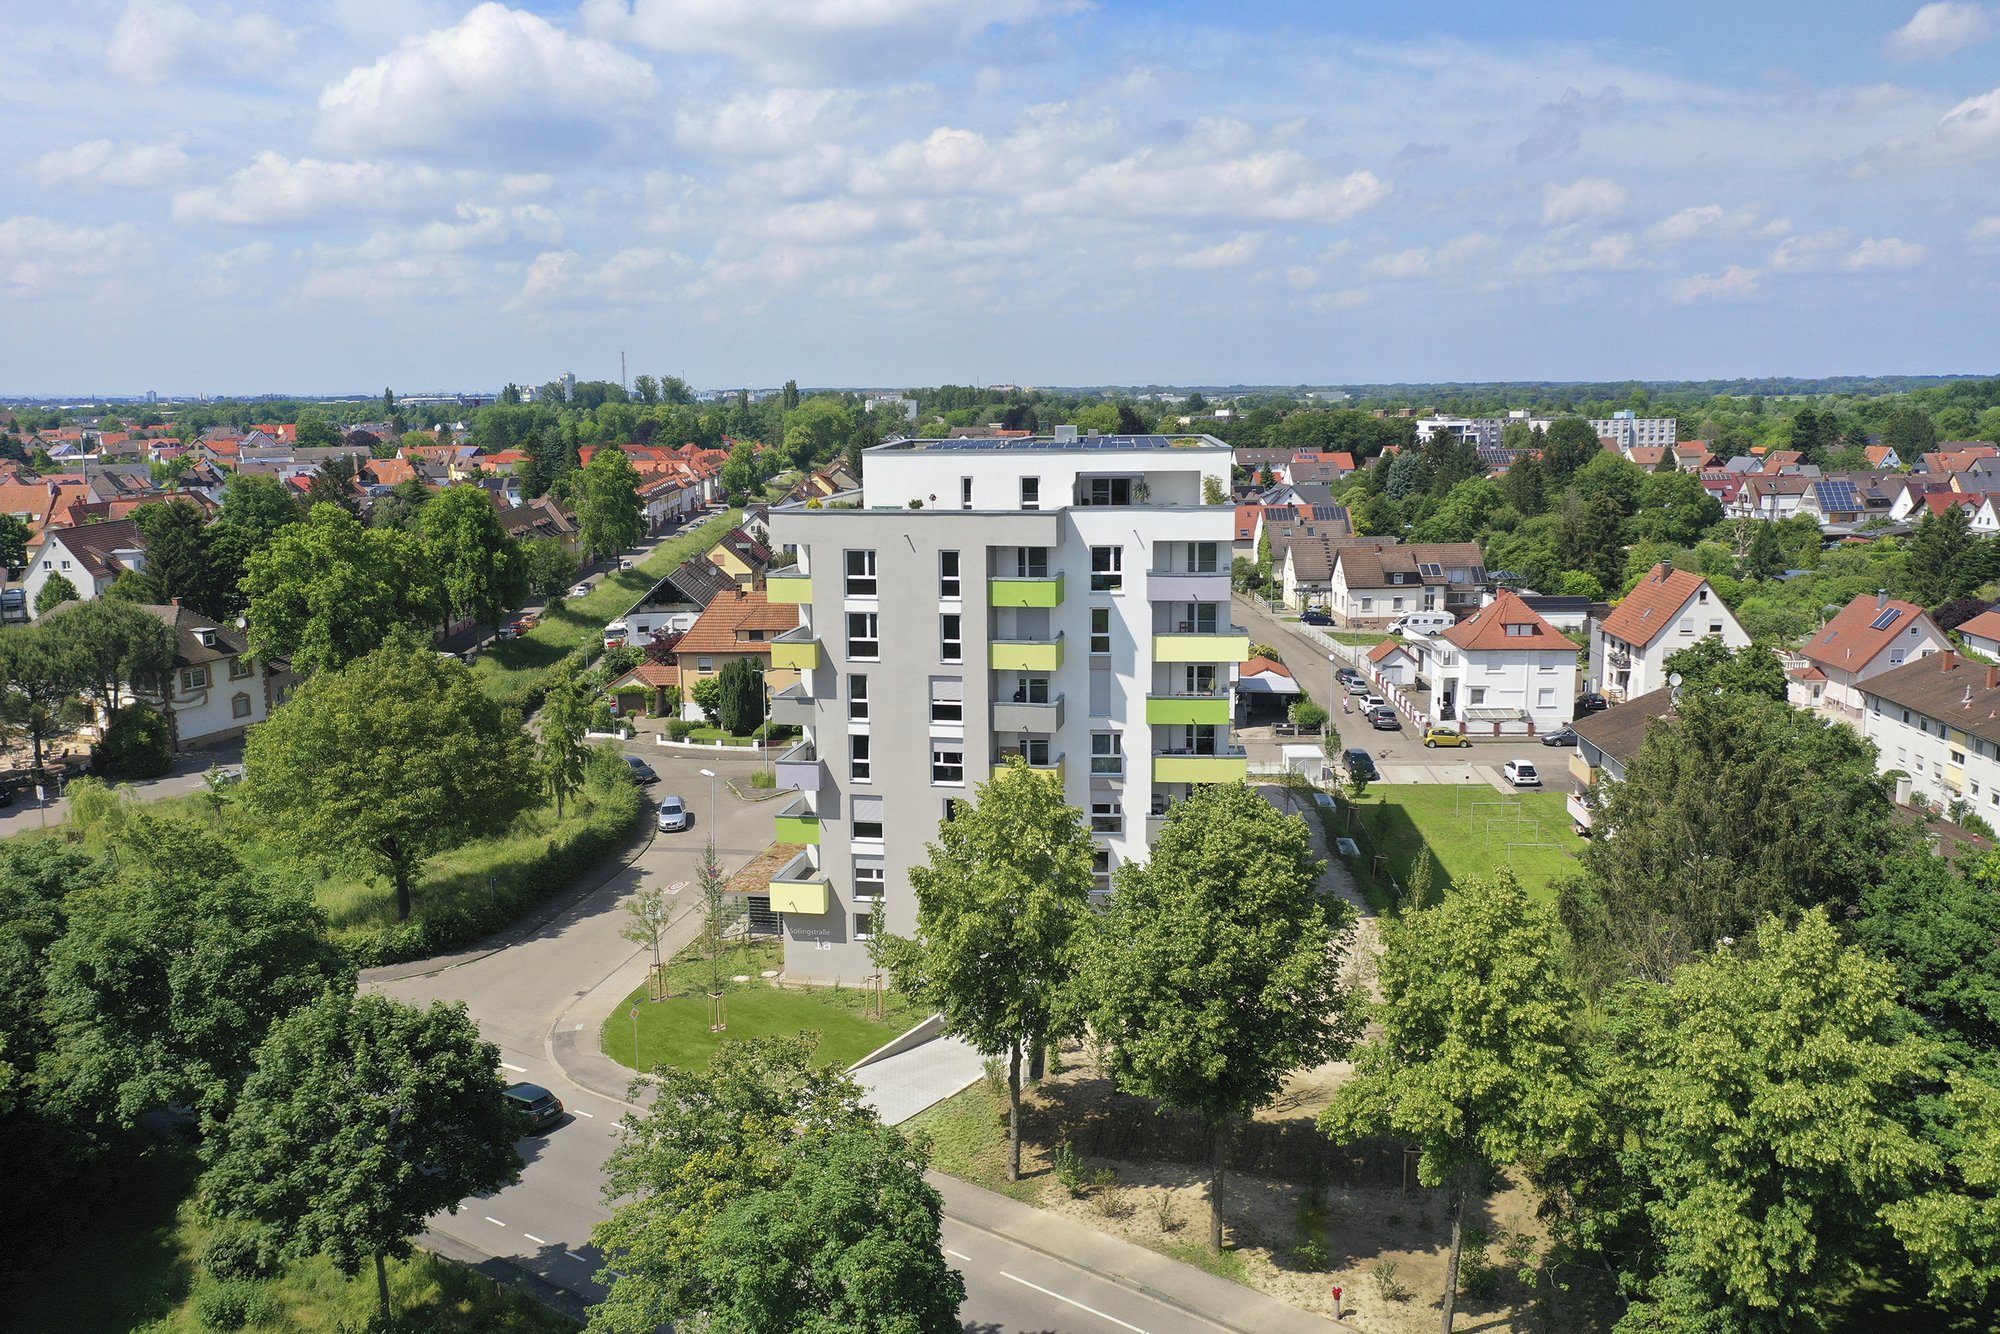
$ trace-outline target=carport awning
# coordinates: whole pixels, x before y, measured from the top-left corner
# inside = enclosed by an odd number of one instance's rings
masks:
[[[1513,708],[1487,707],[1467,708],[1463,711],[1465,719],[1469,721],[1496,722],[1525,720],[1529,717],[1525,710]]]
[[[1295,680],[1282,677],[1260,675],[1238,679],[1236,686],[1238,694],[1293,695],[1299,694],[1299,687]]]

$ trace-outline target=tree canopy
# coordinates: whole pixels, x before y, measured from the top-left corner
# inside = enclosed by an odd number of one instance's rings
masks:
[[[395,530],[369,529],[340,506],[316,504],[304,522],[282,528],[265,548],[251,555],[244,585],[248,597],[251,647],[259,657],[287,660],[301,676],[338,668],[380,646],[396,626],[435,626],[442,602],[417,538]]]

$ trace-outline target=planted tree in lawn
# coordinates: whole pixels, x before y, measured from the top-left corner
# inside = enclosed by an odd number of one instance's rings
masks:
[[[53,1052],[41,1074],[57,1102],[82,1119],[129,1128],[145,1113],[175,1106],[189,1107],[210,1127],[225,1117],[250,1068],[252,1053],[272,1023],[331,987],[352,988],[352,969],[324,936],[325,919],[304,890],[252,875],[226,846],[192,822],[133,814],[107,881],[69,897],[67,932],[50,949],[46,971],[46,1013],[54,1035]]]
[[[909,872],[918,907],[915,937],[878,936],[873,956],[894,978],[898,988],[944,1013],[946,1028],[986,1055],[1007,1057],[1009,1098],[1009,1180],[1019,1179],[1021,1148],[1020,1101],[1022,1057],[1081,1027],[1082,1013],[1073,985],[1089,913],[1093,846],[1090,832],[1057,783],[1014,758],[991,782],[978,787],[975,803],[958,803],[928,848],[928,861]]]
[[[763,673],[757,664],[748,657],[740,657],[726,664],[715,678],[719,688],[718,712],[721,725],[733,735],[746,735],[755,729],[763,719],[764,707]]]
[[[576,508],[578,526],[585,548],[597,558],[611,556],[637,543],[645,535],[644,507],[637,494],[640,477],[627,455],[614,445],[599,446],[579,474]]]
[[[1288,1074],[1343,1053],[1360,1030],[1355,1001],[1340,980],[1347,922],[1346,905],[1317,890],[1320,871],[1304,821],[1281,813],[1241,783],[1206,787],[1174,808],[1148,861],[1122,865],[1107,913],[1095,921],[1087,963],[1091,1022],[1110,1052],[1113,1073],[1123,1088],[1204,1118],[1213,1140],[1210,1247],[1222,1245],[1221,1199],[1229,1128],[1275,1096]]]
[[[566,798],[582,787],[591,751],[586,739],[592,710],[592,694],[582,679],[584,668],[580,657],[571,654],[551,672],[542,707],[535,716],[539,738],[535,761],[542,780],[555,803],[557,818],[562,818]]]
[[[503,831],[531,797],[533,768],[529,745],[517,722],[481,691],[467,668],[405,632],[361,659],[308,680],[270,719],[250,733],[245,762],[249,799],[271,819],[272,834],[303,855],[330,856],[392,877],[399,921],[407,919],[411,908],[410,881],[426,858],[464,842]]]
[[[924,1179],[924,1156],[894,1129],[880,1125],[844,1072],[811,1062],[815,1035],[723,1043],[705,1071],[659,1067],[648,1112],[631,1120],[607,1162],[604,1192],[614,1211],[592,1234],[605,1256],[609,1292],[590,1314],[589,1329],[604,1334],[649,1334],[671,1321],[699,1320],[702,1328],[777,1334],[825,1334],[849,1330],[880,1330],[906,1334],[956,1334],[965,1287],[940,1252],[941,1200]]]
[[[256,1065],[219,1136],[207,1146],[202,1191],[220,1212],[272,1228],[290,1258],[323,1254],[350,1277],[373,1257],[382,1320],[391,1318],[385,1259],[409,1254],[409,1241],[439,1209],[454,1212],[467,1196],[492,1191],[518,1180],[522,1162],[513,1145],[522,1132],[521,1118],[504,1099],[498,1048],[483,1039],[462,1005],[435,1003],[423,1011],[383,997],[335,989],[279,1023],[256,1051]]]
[[[1423,1186],[1450,1186],[1452,1233],[1443,1298],[1443,1329],[1452,1329],[1467,1196],[1484,1173],[1559,1147],[1589,1125],[1591,1108],[1572,1031],[1580,999],[1570,983],[1561,935],[1553,910],[1530,901],[1510,872],[1463,884],[1435,907],[1408,906],[1401,917],[1381,921],[1385,951],[1378,963],[1381,1032],[1357,1053],[1355,1078],[1339,1089],[1318,1123],[1337,1142],[1385,1134],[1419,1149],[1418,1176]]]

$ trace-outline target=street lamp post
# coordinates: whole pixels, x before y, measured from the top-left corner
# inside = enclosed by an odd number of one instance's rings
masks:
[[[716,809],[716,792],[715,781],[718,775],[710,769],[704,768],[699,770],[700,775],[709,780],[710,794],[710,819],[711,841],[715,827]]]

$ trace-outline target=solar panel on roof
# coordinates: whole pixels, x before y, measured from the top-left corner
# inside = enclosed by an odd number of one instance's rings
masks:
[[[1877,630],[1889,628],[1904,614],[1901,608],[1889,608],[1879,613],[1869,628]]]
[[[1441,576],[1442,570],[1439,564],[1431,562],[1419,562],[1418,571],[1421,576],[1434,578]]]

